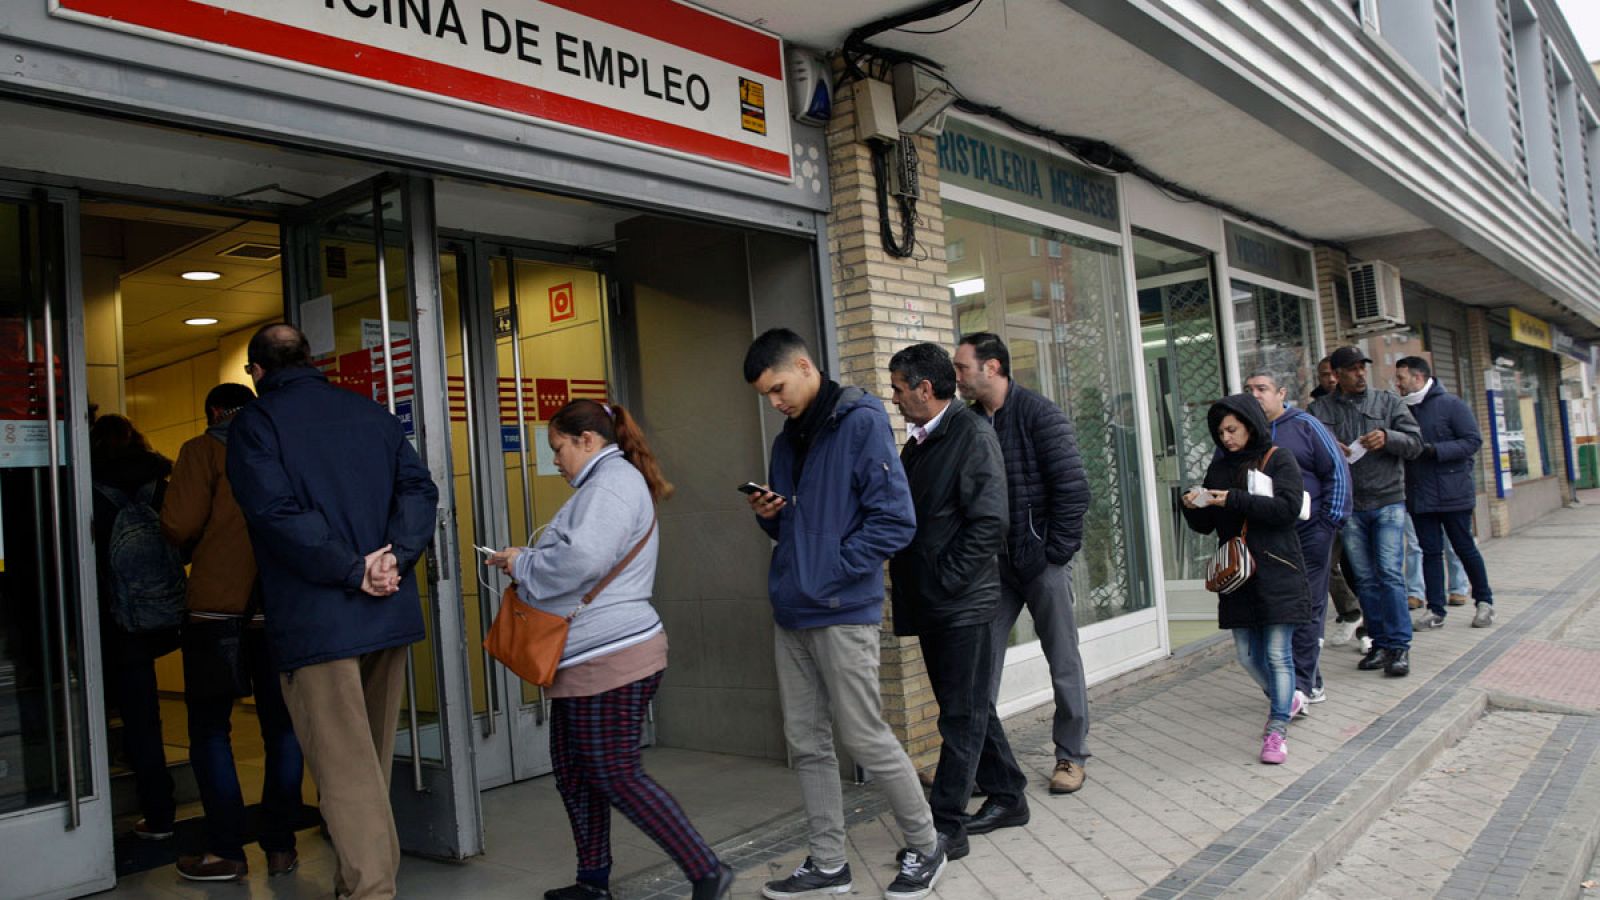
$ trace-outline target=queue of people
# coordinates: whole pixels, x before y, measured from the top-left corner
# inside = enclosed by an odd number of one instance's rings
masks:
[[[963,335],[952,353],[927,342],[902,349],[888,362],[891,399],[909,427],[899,452],[882,400],[828,378],[798,334],[775,328],[754,339],[743,362],[744,380],[784,418],[764,484],[746,486],[754,521],[773,541],[768,586],[783,725],[808,824],[808,858],[792,873],[761,888],[773,900],[851,892],[836,740],[887,797],[903,843],[887,900],[918,900],[932,892],[949,862],[971,853],[970,836],[1028,824],[1027,777],[1011,749],[996,707],[1005,654],[1022,609],[1029,611],[1053,679],[1055,764],[1047,791],[1067,795],[1085,786],[1090,709],[1074,614],[1072,569],[1091,495],[1070,419],[1055,403],[1011,380],[1009,349],[994,333]],[[243,879],[243,803],[227,737],[234,699],[254,693],[268,761],[260,839],[272,875],[291,871],[303,766],[315,776],[336,859],[333,887],[340,898],[394,897],[400,853],[388,789],[408,646],[424,635],[413,570],[436,529],[438,489],[399,424],[382,406],[335,387],[313,366],[304,334],[276,323],[249,341],[247,370],[261,394],[223,384],[206,399],[207,432],[185,444],[175,467],[153,452],[126,418],[102,416],[91,431],[108,666],[144,816],[135,832],[148,840],[171,837],[174,809],[161,751],[153,659],[183,643],[189,688],[189,727],[209,835],[204,854],[179,861],[187,879]],[[1269,700],[1260,761],[1285,762],[1290,722],[1324,699],[1322,646],[1362,637],[1360,669],[1407,676],[1413,629],[1442,628],[1448,614],[1446,544],[1460,561],[1475,606],[1474,628],[1493,624],[1492,590],[1471,534],[1471,459],[1482,443],[1472,413],[1433,379],[1425,359],[1402,359],[1395,379],[1405,396],[1369,389],[1366,356],[1348,346],[1335,351],[1308,412],[1293,407],[1280,373],[1252,372],[1242,393],[1217,400],[1206,419],[1217,450],[1203,480],[1181,497],[1186,523],[1218,538],[1219,626],[1232,631],[1239,660]],[[698,900],[728,897],[734,877],[669,793],[642,768],[641,727],[668,665],[668,636],[652,602],[660,539],[655,510],[673,491],[638,423],[624,406],[585,399],[566,404],[548,423],[556,468],[574,491],[530,546],[497,550],[485,562],[511,576],[521,602],[564,619],[569,629],[551,685],[551,761],[577,850],[574,883],[544,892],[547,900],[604,900],[611,896],[610,808],[616,807],[676,861]],[[878,671],[887,564],[894,634],[917,638],[937,705],[941,749],[928,791],[882,715]],[[1415,532],[1426,610],[1415,624],[1407,617],[1406,530]],[[1338,608],[1334,636],[1324,630],[1330,594]],[[149,542],[154,521],[165,545]]]
[[[1415,355],[1397,361],[1395,375],[1398,394],[1369,388],[1368,359],[1357,347],[1341,347],[1319,365],[1319,385],[1306,414],[1289,407],[1278,373],[1254,372],[1246,381],[1247,392],[1218,400],[1207,421],[1218,450],[1202,484],[1183,494],[1184,517],[1195,531],[1218,534],[1219,550],[1211,571],[1221,573],[1208,586],[1219,592],[1219,626],[1233,630],[1241,664],[1261,686],[1270,703],[1259,759],[1274,765],[1286,761],[1288,723],[1327,697],[1321,676],[1327,601],[1340,598],[1342,579],[1351,581],[1360,611],[1340,603],[1337,644],[1361,636],[1359,670],[1407,676],[1414,631],[1443,628],[1447,616],[1445,540],[1459,559],[1475,608],[1472,627],[1490,627],[1494,618],[1493,598],[1482,557],[1470,532],[1475,497],[1471,463],[1482,442],[1471,408],[1433,379],[1428,361]],[[1427,610],[1413,623],[1408,602],[1408,571],[1419,572]],[[1407,556],[1408,532],[1422,549]]]

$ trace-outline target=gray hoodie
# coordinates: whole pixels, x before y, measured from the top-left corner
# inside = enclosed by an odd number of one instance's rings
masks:
[[[534,545],[515,559],[513,573],[521,599],[547,612],[565,616],[580,605],[582,597],[645,536],[654,519],[654,505],[645,479],[614,445],[599,452],[574,485],[576,491],[559,510]],[[594,659],[639,643],[662,631],[662,623],[651,603],[659,546],[658,527],[640,552],[595,599],[572,620],[561,668]]]
[[[1363,434],[1380,429],[1386,432],[1386,445],[1382,450],[1369,452],[1351,466],[1355,511],[1365,511],[1405,502],[1404,460],[1415,459],[1422,450],[1421,430],[1400,397],[1392,393],[1370,389],[1355,396],[1338,390],[1313,401],[1308,411],[1326,425],[1338,441],[1352,447]]]

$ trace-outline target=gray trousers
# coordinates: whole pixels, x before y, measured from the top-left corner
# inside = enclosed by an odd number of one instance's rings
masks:
[[[1039,576],[1019,590],[1003,579],[1000,606],[991,627],[992,648],[995,655],[990,691],[991,701],[997,701],[1010,633],[1024,606],[1030,611],[1051,674],[1055,705],[1053,732],[1057,761],[1068,760],[1082,765],[1090,756],[1087,744],[1089,716],[1086,678],[1078,644],[1078,632],[1075,623],[1070,561],[1064,565],[1049,565]],[[978,788],[988,791],[1002,787],[980,784]]]
[[[924,852],[933,852],[938,841],[930,808],[909,757],[882,717],[879,675],[879,625],[836,625],[802,630],[775,629],[775,660],[787,743],[799,780],[807,816],[811,857],[820,866],[831,869],[846,863],[844,812],[841,779],[834,744],[836,722],[838,740],[889,800],[906,845]]]

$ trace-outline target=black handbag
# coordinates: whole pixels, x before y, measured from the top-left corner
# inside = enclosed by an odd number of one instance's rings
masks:
[[[183,625],[181,645],[186,696],[195,699],[244,698],[252,695],[253,687],[247,663],[246,632],[258,606],[259,583],[243,615],[212,619],[191,619]]]

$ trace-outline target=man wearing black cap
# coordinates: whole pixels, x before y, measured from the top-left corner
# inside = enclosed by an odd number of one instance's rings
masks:
[[[1396,394],[1368,389],[1366,368],[1371,361],[1358,347],[1338,348],[1329,359],[1337,380],[1337,390],[1312,402],[1309,411],[1328,426],[1351,462],[1355,511],[1346,524],[1343,539],[1372,647],[1358,666],[1363,670],[1382,669],[1391,676],[1409,675],[1409,647],[1413,633],[1404,588],[1405,460],[1417,458],[1423,448],[1420,429],[1402,400]]]

